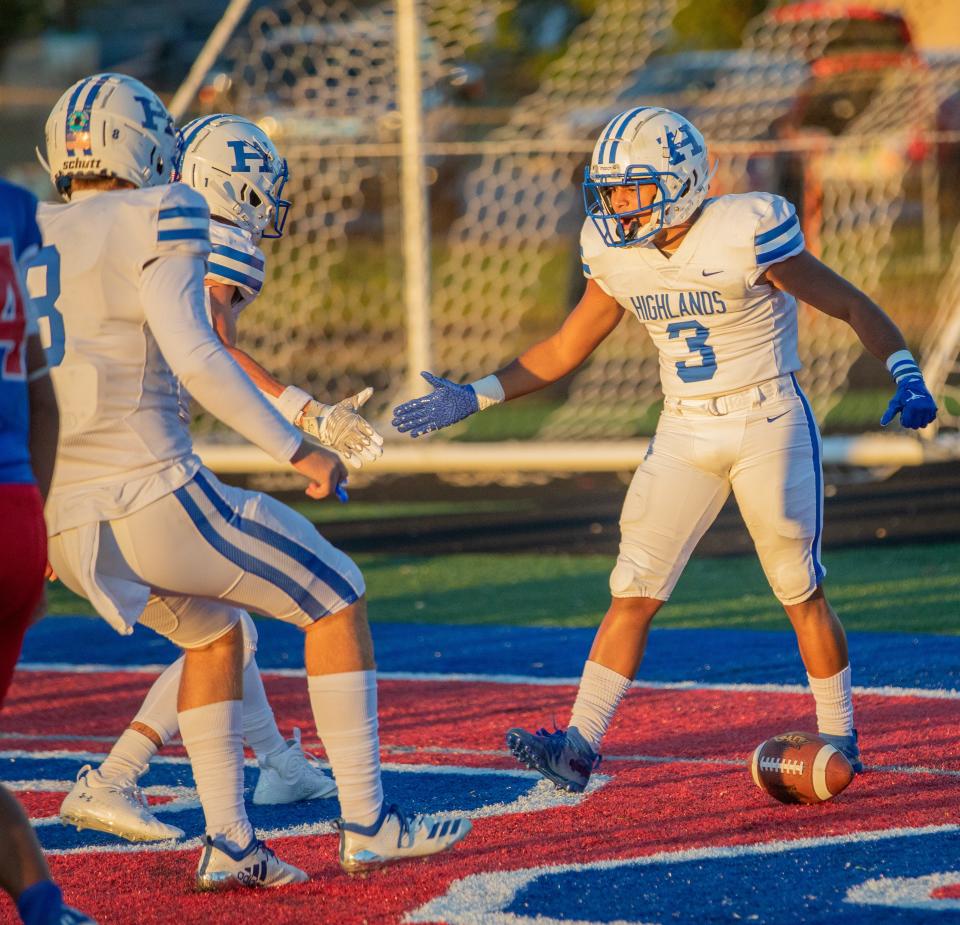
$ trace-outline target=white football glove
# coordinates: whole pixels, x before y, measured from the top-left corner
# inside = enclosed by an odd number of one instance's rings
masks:
[[[334,405],[329,405],[313,400],[308,403],[296,422],[297,426],[306,433],[318,439],[320,443],[337,451],[356,469],[360,469],[365,461],[372,462],[382,455],[383,437],[357,412],[373,393],[373,387],[367,387],[359,393],[343,400]]]

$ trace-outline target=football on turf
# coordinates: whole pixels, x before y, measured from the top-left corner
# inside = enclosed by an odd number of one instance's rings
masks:
[[[755,749],[749,762],[752,777],[757,786],[780,802],[810,804],[823,802],[841,793],[852,781],[854,772],[847,758],[836,748],[817,735],[803,732],[787,732],[766,740]]]

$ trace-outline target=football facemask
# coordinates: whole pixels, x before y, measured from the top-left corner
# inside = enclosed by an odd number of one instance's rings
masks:
[[[683,223],[693,215],[705,199],[712,173],[709,168],[705,143],[698,130],[683,117],[671,111],[655,107],[639,107],[621,113],[609,122],[600,135],[585,173],[583,188],[585,210],[607,246],[618,247],[635,246],[647,242],[664,229]],[[626,212],[615,212],[610,193],[615,186],[635,187],[638,205],[643,185],[656,186],[656,193],[651,203]]]

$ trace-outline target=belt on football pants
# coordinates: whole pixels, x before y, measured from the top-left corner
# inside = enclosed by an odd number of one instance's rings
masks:
[[[682,399],[666,397],[664,401],[665,410],[677,414],[685,414],[689,413],[722,416],[732,412],[758,407],[765,403],[779,398],[796,396],[791,375],[787,374],[782,376],[749,386],[741,390],[706,399]]]

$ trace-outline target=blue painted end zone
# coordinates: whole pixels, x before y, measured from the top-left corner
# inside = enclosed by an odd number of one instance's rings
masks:
[[[373,625],[378,664],[382,672],[412,672],[578,678],[595,632],[592,628],[564,629],[476,625],[461,626],[389,623]],[[653,629],[640,677],[643,681],[691,681],[702,683],[806,683],[793,633],[712,629]],[[960,636],[914,636],[885,633],[850,633],[849,643],[856,686],[893,686],[932,689],[960,689]],[[28,662],[131,664],[161,664],[174,660],[178,650],[149,630],[138,628],[132,637],[121,637],[101,620],[78,617],[51,617],[28,631],[21,660]],[[257,623],[260,639],[257,660],[263,669],[302,668],[302,635],[295,627],[262,618]]]
[[[749,922],[759,925],[802,922],[806,925],[843,922],[882,925],[954,922],[960,920],[960,908],[953,902],[931,898],[928,883],[889,883],[890,878],[925,878],[942,872],[948,884],[960,882],[960,833],[951,832],[818,846],[775,854],[749,854],[661,864],[633,864],[541,875],[515,896],[505,911],[524,917],[532,909],[552,923],[588,918],[594,922],[670,923],[674,925],[701,925],[712,922]],[[872,883],[869,890],[873,903],[846,902],[848,891],[882,878],[889,882]]]

